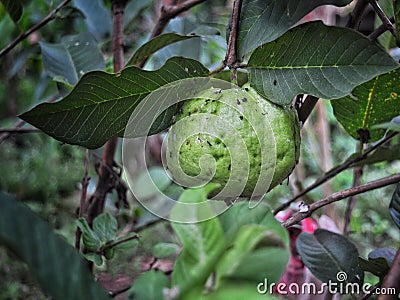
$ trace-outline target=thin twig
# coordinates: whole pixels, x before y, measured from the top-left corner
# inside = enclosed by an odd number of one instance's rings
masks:
[[[26,38],[31,34],[47,24],[48,23],[55,18],[58,11],[70,2],[72,0],[65,0],[62,2],[43,19],[38,23],[26,31],[26,32],[21,34],[3,49],[0,52],[0,58],[5,55]]]
[[[194,6],[206,1],[207,0],[190,0],[179,4],[175,4],[167,6],[162,6],[160,15],[152,32],[150,36],[150,40],[157,36],[161,34],[170,21],[170,20],[174,18],[180,14],[190,9]],[[147,57],[137,64],[138,67],[143,68],[147,61],[148,61],[148,57]]]
[[[151,38],[150,39],[155,37],[161,34],[164,29],[168,24],[170,20],[174,18],[183,12],[188,10],[194,6],[206,1],[207,0],[189,0],[184,2],[177,5],[167,6],[162,6],[161,9],[161,13],[151,34]]]
[[[331,195],[309,205],[307,212],[297,212],[290,217],[290,218],[281,224],[287,228],[294,225],[299,223],[302,220],[308,217],[310,217],[313,212],[320,208],[337,201],[350,197],[350,196],[359,194],[376,189],[400,182],[400,173],[389,176],[361,185],[335,193]]]
[[[107,141],[103,150],[102,163],[98,169],[99,177],[95,191],[91,198],[90,197],[87,213],[88,223],[91,224],[96,217],[103,212],[105,203],[106,196],[114,187],[114,177],[105,166],[109,166],[111,169],[114,164],[114,158],[118,142],[118,137],[114,137]],[[112,5],[113,25],[113,33],[112,44],[114,64],[114,72],[117,73],[121,70],[124,64],[123,50],[123,31],[124,13],[127,0],[110,0]]]
[[[388,25],[384,23],[374,30],[368,37],[371,40],[375,40],[382,34],[386,32],[388,28],[387,26]],[[392,17],[389,19],[391,23],[393,23],[395,22],[395,18],[393,17]]]
[[[397,296],[399,295],[400,291],[400,248],[399,248],[395,257],[393,261],[390,269],[388,273],[383,280],[382,289],[388,291],[394,288],[395,290],[395,295],[387,293],[385,294],[381,294],[378,298],[378,300],[387,300],[398,299]]]
[[[369,154],[390,140],[395,136],[399,134],[398,132],[394,132],[371,147],[366,150],[363,154],[347,160],[340,165],[334,168],[327,172],[313,183],[296,196],[284,203],[274,210],[275,216],[278,212],[283,210],[290,206],[291,203],[302,197],[309,192],[314,189],[318,187],[325,182],[330,179],[334,177],[343,171],[351,167],[355,164],[367,158]]]
[[[397,38],[396,30],[391,21],[386,15],[376,0],[371,0],[370,2],[373,8],[377,14],[378,16],[386,27],[386,29],[390,31],[395,38]]]
[[[237,53],[237,40],[240,20],[240,16],[242,4],[242,0],[235,0],[233,6],[232,18],[231,23],[230,30],[227,47],[227,51],[226,56],[224,60],[224,64],[230,68],[235,68],[235,64],[238,62]]]
[[[350,15],[349,21],[348,22],[346,26],[347,27],[355,29],[358,25],[359,24],[365,10],[368,5],[369,1],[370,0],[358,0],[356,3],[356,4]]]
[[[111,243],[107,245],[106,245],[105,249],[102,250],[109,249],[110,249],[119,245],[135,239],[139,239],[141,237],[138,235],[134,235],[129,237],[128,237],[124,239],[119,240],[115,242]]]
[[[88,175],[89,171],[90,157],[90,153],[89,149],[86,149],[85,153],[84,172],[84,176],[82,180],[82,187],[80,201],[80,206],[78,212],[78,216],[79,218],[86,214],[86,207],[87,189],[90,181],[90,177]],[[79,227],[77,226],[75,233],[75,248],[80,251],[80,241],[82,232],[81,231]]]
[[[36,128],[18,128],[12,127],[14,128],[0,128],[0,133],[18,134],[29,133],[41,132],[41,130]],[[1,139],[0,142],[2,141]]]
[[[350,197],[349,197],[346,208],[345,215],[345,220],[343,232],[344,236],[348,236],[350,232],[350,225],[352,213],[357,199],[355,195]],[[353,181],[352,186],[354,187],[360,185],[360,181],[363,171],[363,166],[358,166],[353,169]],[[362,154],[363,148],[363,143],[360,142],[358,146],[358,150],[360,154]]]
[[[111,298],[113,298],[127,291],[131,288],[131,285],[127,286],[116,291],[109,291],[108,294]]]

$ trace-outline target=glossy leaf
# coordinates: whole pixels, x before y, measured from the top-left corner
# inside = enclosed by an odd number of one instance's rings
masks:
[[[206,68],[196,61],[179,57],[175,57],[168,60],[163,67],[155,71],[145,71],[136,67],[129,67],[125,69],[118,75],[96,71],[85,74],[69,95],[57,103],[44,103],[21,115],[20,118],[35,126],[54,138],[66,143],[79,145],[89,148],[97,148],[101,146],[110,138],[116,136],[123,136],[125,128],[134,109],[149,93],[168,83],[185,78],[203,76],[209,72]],[[172,115],[167,118],[161,118],[161,123],[157,125],[157,130],[149,133],[153,134],[168,127],[171,123]]]
[[[240,23],[240,30],[238,36],[238,51],[239,57],[243,57],[247,53],[253,50],[259,46],[274,40],[283,34],[299,21],[307,14],[320,5],[329,4],[340,6],[344,6],[350,3],[352,0],[311,0],[307,1],[291,0],[282,0],[278,1],[270,0],[244,0],[241,12]]]
[[[206,221],[195,223],[172,223],[171,225],[182,243],[183,249],[175,264],[173,273],[172,274],[173,284],[179,287],[183,295],[194,286],[204,285],[208,277],[214,268],[226,246],[224,234],[219,221],[217,218],[211,218]],[[179,199],[180,203],[200,203],[206,201],[208,192],[206,188],[200,188],[198,189],[191,189],[185,190]],[[207,216],[213,216],[213,212],[210,206],[206,205],[198,206],[192,209],[191,213],[193,218],[197,218],[201,220],[207,219]],[[171,215],[171,219],[179,219],[180,214],[188,212],[181,210],[181,206],[175,206],[172,210]]]
[[[366,142],[371,142],[376,141],[383,137],[386,131],[377,125],[386,122],[390,122],[395,117],[400,115],[400,68],[379,76],[355,88],[349,96],[331,101],[335,116],[350,135],[356,139]]]
[[[393,220],[399,229],[400,229],[400,184],[398,184],[396,189],[393,195],[390,203],[389,210],[391,216]]]
[[[5,194],[0,193],[0,244],[4,245],[24,261],[28,264],[30,270],[43,290],[54,299],[108,299],[107,295],[94,280],[87,267],[86,263],[74,248],[65,241],[65,239],[56,234],[51,227],[37,216],[26,206],[15,199]]]
[[[295,27],[276,40],[257,48],[251,56],[248,64],[250,75],[250,84],[263,96],[278,104],[288,105],[297,94],[305,93],[326,99],[335,99],[348,95],[357,86],[373,78],[378,75],[394,69],[399,66],[384,50],[361,34],[347,28],[325,26],[322,22],[310,22]]]
[[[44,42],[40,42],[42,53],[42,59],[44,67],[48,73],[54,80],[65,83],[72,86],[76,84],[83,74],[87,73],[88,71],[101,70],[105,69],[105,62],[102,54],[97,45],[97,43],[91,35],[86,33],[77,35],[64,37],[61,44],[52,44]]]
[[[324,282],[332,281],[338,283],[346,283],[345,282],[362,284],[364,275],[358,264],[358,252],[356,247],[348,239],[341,235],[322,229],[317,229],[314,234],[304,233],[306,232],[301,233],[298,238],[296,244],[298,251],[304,263],[317,278]]]
[[[390,269],[393,260],[396,254],[395,250],[391,248],[382,248],[371,251],[368,256],[368,260],[362,259],[364,258],[359,258],[359,263],[360,267],[363,271],[367,271],[377,276],[381,279],[385,277]]]
[[[193,35],[188,36],[180,35],[173,33],[165,33],[154,38],[149,41],[143,45],[135,52],[126,65],[128,66],[132,66],[136,65],[146,59],[150,57],[152,54],[168,45],[181,41],[193,38],[199,36]]]
[[[128,298],[126,299],[139,300],[145,299],[148,300],[164,300],[163,289],[169,287],[169,280],[167,276],[163,273],[159,271],[150,270],[150,271],[144,273],[137,278],[134,282],[128,293]]]
[[[0,0],[0,1],[10,16],[12,20],[16,23],[18,22],[21,17],[23,13],[23,8],[22,4],[20,0]]]

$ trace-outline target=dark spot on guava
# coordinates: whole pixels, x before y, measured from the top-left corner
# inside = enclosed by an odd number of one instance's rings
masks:
[[[241,104],[239,99],[236,99],[237,104],[240,105]]]
[[[274,80],[273,83],[274,86],[278,85],[277,84],[277,80]]]
[[[186,145],[189,145],[191,143],[188,141],[186,141]]]
[[[244,117],[242,115],[238,117],[241,119],[239,120],[243,120]]]
[[[245,91],[249,91],[249,87],[248,89],[246,86]]]
[[[208,145],[211,147],[212,147],[212,144],[207,140]]]
[[[227,169],[228,169],[229,172],[231,169],[231,164],[229,164]]]
[[[243,104],[245,102],[247,102],[247,98],[243,98],[242,100]]]

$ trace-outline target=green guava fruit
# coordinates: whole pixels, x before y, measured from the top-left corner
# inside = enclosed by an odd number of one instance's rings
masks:
[[[202,92],[198,98],[185,101],[176,117],[176,121],[169,131],[167,143],[166,157],[168,169],[177,183],[184,186],[191,187],[200,186],[208,182],[218,183],[219,187],[212,194],[217,199],[225,199],[235,197],[253,198],[262,196],[289,176],[298,161],[300,145],[299,123],[296,110],[291,107],[283,108],[263,98],[250,85],[243,88],[235,88],[224,90],[212,88]]]

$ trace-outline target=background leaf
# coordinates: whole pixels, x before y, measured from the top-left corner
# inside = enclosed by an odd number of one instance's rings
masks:
[[[135,52],[126,65],[128,66],[132,66],[136,65],[149,57],[154,53],[160,49],[173,43],[193,38],[199,36],[195,35],[186,36],[182,35],[179,35],[175,33],[165,33],[154,38],[143,45]]]
[[[253,50],[259,46],[274,40],[283,34],[299,21],[307,14],[320,5],[329,4],[340,6],[344,6],[350,3],[352,0],[311,0],[307,1],[289,0],[282,0],[278,1],[270,0],[244,0],[241,12],[238,39],[238,57],[241,58],[247,53]]]
[[[180,57],[175,57],[168,60],[161,69],[154,71],[145,71],[136,67],[129,67],[123,70],[120,75],[109,74],[104,72],[96,71],[85,74],[70,94],[60,101],[55,103],[44,103],[21,115],[20,117],[54,138],[67,143],[80,145],[89,148],[98,148],[113,136],[122,136],[129,119],[136,106],[151,92],[168,83],[185,78],[201,76],[207,74],[208,70],[197,61]],[[164,120],[163,124],[158,126],[158,130],[167,128],[170,124],[172,118],[166,119],[160,118]]]
[[[378,75],[395,69],[398,65],[384,50],[361,34],[347,28],[325,26],[322,22],[310,22],[295,27],[275,41],[261,46],[254,51],[249,60],[250,84],[263,96],[278,104],[288,105],[297,94],[305,93],[326,99],[334,99],[348,95],[354,87],[369,80]]]
[[[82,240],[84,244],[88,249],[88,250],[96,252],[96,251],[100,249],[101,245],[101,240],[97,234],[97,233],[92,230],[85,219],[84,218],[80,218],[76,221],[79,228],[80,228],[83,234],[82,236]]]
[[[82,34],[64,37],[61,44],[52,44],[44,42],[40,42],[42,53],[42,59],[44,67],[48,73],[54,80],[65,83],[72,86],[76,84],[79,79],[88,71],[101,70],[105,69],[105,62],[102,54],[97,45],[97,43],[91,35],[87,33],[82,33]]]
[[[304,232],[299,235],[296,244],[299,253],[304,263],[316,277],[323,282],[327,282],[330,280],[337,283],[345,283],[346,282],[362,284],[364,275],[358,264],[358,252],[356,247],[347,239],[343,236],[323,229],[317,229],[314,234],[311,234]],[[341,281],[338,277],[339,272],[344,272],[346,279]]]
[[[364,142],[371,142],[376,141],[383,137],[386,131],[376,126],[381,123],[388,122],[400,114],[400,68],[379,76],[355,88],[349,96],[331,101],[335,116],[348,133],[353,137]]]
[[[93,222],[93,229],[99,238],[103,243],[106,243],[115,239],[117,234],[118,224],[116,218],[114,217],[109,213],[108,212],[104,212],[96,217]]]
[[[165,258],[172,255],[177,253],[178,252],[180,248],[177,244],[171,243],[159,243],[155,245],[153,249],[153,255],[157,258],[161,258],[159,259]]]
[[[176,261],[172,275],[173,284],[178,286],[182,295],[189,291],[193,286],[204,285],[208,277],[218,260],[226,245],[223,231],[219,222],[218,218],[211,218],[204,222],[192,223],[173,223],[171,224],[183,246],[182,252]],[[200,203],[207,200],[207,191],[204,187],[197,189],[191,189],[185,190],[179,199],[180,203]],[[207,219],[207,215],[213,216],[213,212],[210,206],[206,204],[194,207],[191,212],[192,216],[201,220]],[[171,219],[177,219],[179,215],[186,212],[181,210],[181,206],[175,206],[171,212]]]
[[[392,197],[389,207],[389,211],[392,218],[395,223],[400,230],[400,184],[398,184],[396,189]]]
[[[26,206],[14,199],[4,193],[0,193],[0,243],[4,245],[19,257],[26,262],[42,289],[55,299],[108,299],[106,294],[94,280],[87,267],[85,262],[71,245],[66,242],[65,239],[54,233],[52,229]]]
[[[141,299],[152,300],[164,300],[163,289],[169,287],[169,281],[167,276],[160,271],[151,270],[144,273],[137,278],[134,282],[128,293],[128,299],[143,300]]]
[[[22,4],[20,0],[0,0],[0,1],[3,5],[6,11],[7,11],[11,18],[15,23],[19,23],[18,22],[21,17],[23,13],[23,8]]]
[[[105,6],[103,0],[93,0],[89,1],[83,0],[73,0],[74,6],[80,10],[84,14],[85,18],[84,20],[89,32],[99,41],[110,35],[111,30],[112,26],[112,21],[110,11]]]

